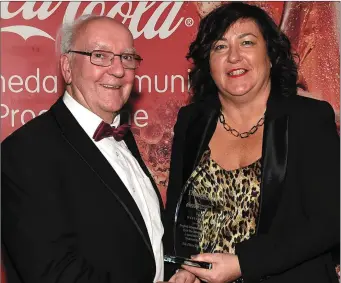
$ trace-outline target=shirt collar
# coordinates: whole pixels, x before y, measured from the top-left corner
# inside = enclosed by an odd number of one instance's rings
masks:
[[[102,119],[94,113],[90,111],[90,110],[86,108],[78,102],[66,91],[65,92],[63,97],[63,101],[67,107],[73,115],[77,121],[90,138],[92,138],[94,133],[99,125],[102,121]],[[120,114],[118,114],[115,118],[111,125],[117,127],[120,123]]]

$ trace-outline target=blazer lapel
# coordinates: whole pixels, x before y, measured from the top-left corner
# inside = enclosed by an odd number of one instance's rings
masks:
[[[217,122],[220,104],[219,99],[215,99],[202,102],[199,107],[195,110],[194,115],[189,124],[187,132],[189,133],[186,137],[185,145],[184,158],[183,178],[182,183],[184,184],[199,162],[201,157],[203,153],[208,147],[209,142],[215,130]]]
[[[268,103],[267,112],[265,118],[262,151],[262,176],[261,189],[260,210],[257,228],[257,233],[264,233],[268,231],[274,217],[282,194],[283,188],[282,184],[284,180],[286,172],[288,152],[288,128],[289,116],[285,113],[286,105],[286,99],[270,98]]]
[[[77,122],[75,118],[67,108],[61,98],[51,108],[52,113],[55,117],[58,124],[66,141],[74,150],[79,156],[88,166],[90,170],[94,172],[104,185],[119,202],[132,220],[145,243],[152,256],[154,256],[147,230],[142,216],[135,202],[118,175],[113,169],[110,164],[93,143],[85,132]]]
[[[209,112],[207,119],[206,125],[202,125],[204,130],[203,131],[202,136],[199,136],[197,142],[198,150],[197,148],[197,153],[195,157],[193,166],[192,171],[193,171],[199,162],[202,155],[205,150],[208,146],[210,140],[216,127],[217,110],[213,109]]]

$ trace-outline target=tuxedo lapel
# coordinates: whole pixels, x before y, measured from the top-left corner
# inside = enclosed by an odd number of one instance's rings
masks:
[[[124,138],[124,141],[134,157],[135,157],[143,171],[150,180],[152,184],[159,201],[160,209],[161,213],[161,217],[163,216],[163,212],[164,208],[163,203],[160,192],[159,191],[151,174],[144,162],[139,151],[135,140],[133,135],[131,131],[128,131]],[[120,124],[124,124],[125,123],[129,124],[130,119],[129,115],[130,111],[123,111],[121,112],[120,121],[121,119]]]
[[[124,140],[129,149],[138,162],[144,172],[149,178],[157,195],[159,202],[160,207],[160,211],[163,212],[163,204],[161,196],[159,191],[150,173],[141,156],[134,138],[132,132],[130,131],[129,130],[124,139]]]
[[[261,192],[260,211],[257,228],[257,233],[265,233],[269,228],[274,217],[282,194],[283,186],[282,184],[284,180],[286,172],[288,151],[288,126],[289,118],[285,111],[286,106],[285,99],[282,100],[282,105],[278,99],[269,99],[271,100],[268,104],[268,108],[269,110],[265,117],[262,153],[262,173]]]
[[[134,200],[121,180],[110,164],[93,143],[85,132],[65,105],[61,98],[52,106],[51,111],[57,122],[66,141],[86,164],[87,164],[90,170],[94,172],[104,185],[119,202],[127,213],[135,225],[138,231],[141,235],[148,249],[153,257],[154,257],[147,229],[142,216]]]

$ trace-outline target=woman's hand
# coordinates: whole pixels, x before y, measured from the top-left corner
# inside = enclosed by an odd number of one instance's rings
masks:
[[[241,272],[239,264],[238,256],[232,254],[226,253],[216,253],[212,254],[206,253],[208,254],[200,254],[191,258],[199,261],[204,261],[212,263],[212,269],[210,270],[202,268],[199,268],[183,265],[182,268],[190,272],[200,279],[205,282],[214,283],[225,283],[230,282],[235,280],[241,276]]]

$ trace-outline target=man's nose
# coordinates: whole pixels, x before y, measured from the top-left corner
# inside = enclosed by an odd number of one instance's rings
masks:
[[[112,59],[111,64],[108,68],[108,73],[116,77],[123,77],[125,73],[125,68],[124,70],[121,60],[122,59],[118,56],[116,56]]]

